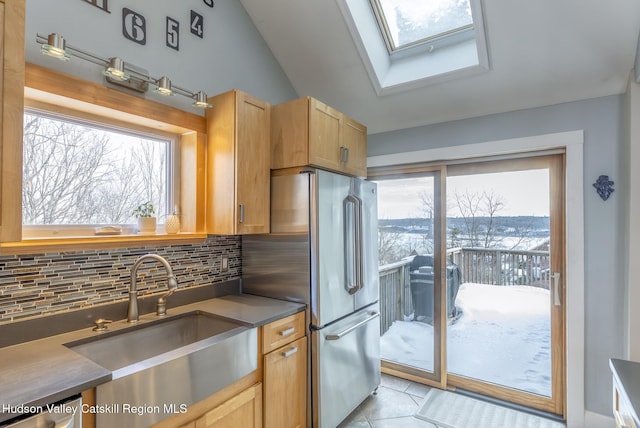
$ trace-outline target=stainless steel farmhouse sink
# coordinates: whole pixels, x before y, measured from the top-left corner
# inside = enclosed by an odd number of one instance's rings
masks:
[[[250,328],[238,323],[203,312],[196,311],[138,325],[65,344],[70,349],[112,371],[112,380],[96,388],[96,408],[109,410],[95,414],[97,426],[147,427],[211,395],[256,370],[258,361],[257,328]]]
[[[203,312],[192,312],[140,325],[117,331],[101,334],[95,337],[75,342],[64,344],[69,348],[113,372],[126,367],[131,366],[149,359],[203,340],[209,339],[206,344],[221,340],[247,328],[240,324],[224,319],[218,318]],[[183,349],[181,353],[190,352],[190,349]]]

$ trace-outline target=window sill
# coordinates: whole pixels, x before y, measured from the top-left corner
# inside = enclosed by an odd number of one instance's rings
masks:
[[[111,248],[119,248],[153,246],[159,246],[181,244],[202,244],[207,237],[207,234],[199,233],[181,233],[176,234],[134,235],[122,235],[75,237],[33,238],[26,239],[19,242],[8,242],[0,244],[0,254],[5,255],[42,253],[62,251],[72,251]]]

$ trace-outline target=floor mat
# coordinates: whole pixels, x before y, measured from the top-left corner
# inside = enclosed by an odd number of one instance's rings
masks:
[[[432,423],[443,428],[564,428],[565,424],[527,413],[504,407],[455,393],[434,389],[430,389],[415,417]]]

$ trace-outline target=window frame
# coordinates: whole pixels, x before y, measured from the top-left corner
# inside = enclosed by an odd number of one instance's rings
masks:
[[[380,0],[369,0],[373,14],[377,23],[382,38],[386,46],[389,55],[392,59],[399,56],[404,57],[424,52],[428,52],[468,40],[475,38],[474,28],[475,24],[473,14],[471,15],[472,23],[458,27],[398,46],[395,45],[389,26],[387,18]]]
[[[42,103],[55,106],[55,111],[69,110],[124,123],[128,126],[140,126],[179,135],[180,143],[179,154],[176,158],[175,172],[180,178],[180,195],[179,199],[181,227],[180,234],[169,235],[160,232],[154,235],[120,235],[40,238],[22,239],[21,202],[12,205],[11,215],[20,219],[16,228],[12,230],[11,240],[0,242],[0,254],[30,254],[42,252],[92,249],[138,247],[147,245],[202,244],[207,237],[205,223],[205,190],[206,120],[204,116],[192,113],[148,99],[30,63],[25,63],[24,104],[35,105]],[[12,190],[21,195],[22,185],[22,174],[11,180]],[[21,151],[22,143],[21,138],[12,145]],[[21,124],[24,110],[20,109],[20,116],[14,119]]]
[[[90,127],[111,132],[120,133],[130,136],[160,140],[165,140],[168,144],[166,165],[167,193],[167,216],[180,199],[180,178],[179,169],[180,139],[179,135],[139,125],[127,123],[110,118],[73,110],[62,107],[25,99],[24,113],[39,115],[54,120],[58,120],[77,125]],[[136,223],[90,224],[74,224],[22,225],[23,237],[32,238],[41,238],[59,236],[71,237],[76,236],[94,236],[94,228],[107,225],[122,226],[124,234],[136,234]],[[158,218],[158,229],[163,230],[164,219]]]

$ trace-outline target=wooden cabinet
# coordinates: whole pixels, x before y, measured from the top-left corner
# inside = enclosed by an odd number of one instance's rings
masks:
[[[311,97],[306,97],[277,105],[272,107],[271,136],[271,168],[277,169],[310,165],[356,176],[366,177],[366,127],[335,109]]]
[[[264,410],[264,428],[298,428],[305,427],[307,423],[307,339],[305,334],[304,311],[295,315],[276,321],[263,327],[263,349],[265,354],[263,358]]]
[[[0,0],[0,38],[2,65],[0,69],[0,92],[2,99],[0,106],[1,125],[0,130],[0,242],[21,241],[22,191],[22,147],[24,88],[24,75],[25,63],[24,57],[25,35],[25,0]]]
[[[208,428],[212,427],[221,428],[255,428],[262,427],[262,384],[256,384],[211,410],[199,418],[191,425],[186,425],[196,428]]]
[[[269,233],[270,171],[270,145],[269,141],[270,113],[270,104],[241,91],[233,90],[210,98],[211,108],[207,110],[207,139],[206,232],[212,234],[224,234],[231,235]]]

